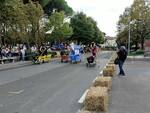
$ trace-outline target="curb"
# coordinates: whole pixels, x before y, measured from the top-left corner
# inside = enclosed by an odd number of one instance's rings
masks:
[[[127,60],[130,61],[150,61],[150,57],[140,57],[142,58],[134,57],[128,57]]]
[[[89,89],[89,88],[85,90],[85,91],[78,101],[79,104],[83,104],[84,101],[87,93]],[[91,82],[94,83],[97,77],[102,75],[103,71],[106,67],[108,64],[108,63],[112,58],[111,56],[108,60],[108,61],[104,67],[100,72],[98,76]]]
[[[5,68],[0,68],[0,71],[4,71],[14,69],[23,67],[27,66],[31,66],[33,64],[32,61],[28,61],[26,62],[21,64],[17,64],[9,67],[9,66]],[[59,58],[52,58],[51,61],[53,62],[61,59]],[[5,65],[5,64],[4,63],[4,65]]]
[[[89,90],[89,87],[83,94],[78,101],[79,104],[83,104],[86,96]],[[104,69],[105,69],[109,62],[112,58],[112,55],[108,60],[108,61],[104,67],[100,72],[98,76],[91,82],[94,83],[97,78],[97,77],[102,75]],[[83,110],[83,108],[82,108],[77,111]],[[91,112],[94,113],[96,112]]]
[[[5,68],[0,69],[0,71],[4,71],[14,69],[23,67],[32,65],[32,62],[28,62],[21,64],[17,64],[13,66]]]

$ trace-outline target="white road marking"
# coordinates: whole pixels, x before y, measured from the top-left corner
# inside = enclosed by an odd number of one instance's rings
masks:
[[[92,83],[96,82],[94,81],[99,77],[96,77],[93,81]]]
[[[24,90],[25,89],[14,92],[8,92],[8,94],[15,94],[16,95],[21,94]]]
[[[87,89],[82,96],[78,101],[78,103],[82,104],[84,102],[86,95],[89,90]]]
[[[78,101],[78,103],[82,104],[84,101],[88,91],[90,90],[88,89],[87,89],[82,96]],[[103,76],[102,73],[103,75],[103,70],[105,69],[108,64],[107,62],[105,66],[102,70],[102,72],[101,70],[99,74]],[[93,80],[93,84],[97,78],[97,77]],[[79,108],[78,112],[81,111]],[[111,59],[110,57],[109,62]]]
[[[103,69],[102,72],[101,70],[99,74],[102,75],[103,73]]]

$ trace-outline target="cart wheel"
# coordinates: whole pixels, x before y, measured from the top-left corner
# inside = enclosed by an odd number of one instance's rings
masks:
[[[42,60],[37,61],[40,63],[38,64],[42,64]]]
[[[48,60],[47,63],[50,63],[50,60]]]

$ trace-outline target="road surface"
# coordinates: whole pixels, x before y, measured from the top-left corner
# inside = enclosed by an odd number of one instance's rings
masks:
[[[45,64],[28,66],[10,70],[0,72],[0,113],[76,113],[78,109],[79,109],[83,106],[82,105],[78,103],[78,101],[86,89],[90,86],[92,82],[99,73],[104,67],[108,60],[112,54],[111,52],[105,52],[100,54],[100,64],[99,64],[95,67],[88,68],[83,64],[62,64],[58,62],[53,62]]]

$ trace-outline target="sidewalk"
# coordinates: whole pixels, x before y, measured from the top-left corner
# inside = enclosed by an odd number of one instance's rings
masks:
[[[0,71],[3,71],[13,69],[22,67],[32,65],[33,64],[32,61],[19,61],[21,62],[10,63],[4,64],[0,64]],[[60,60],[60,58],[53,58],[52,57],[51,62],[54,62]]]
[[[142,55],[138,55],[140,56],[128,56],[127,59],[131,61],[150,61],[150,57],[145,57]]]
[[[30,61],[21,61],[19,62],[12,63],[4,64],[0,64],[0,71],[4,71],[7,70],[21,67],[31,65],[33,63]]]
[[[125,77],[120,77],[116,76],[113,80],[113,85],[110,97],[110,101],[108,113],[150,113],[150,60],[149,62],[147,61],[127,61],[125,65],[125,69],[126,75]]]

